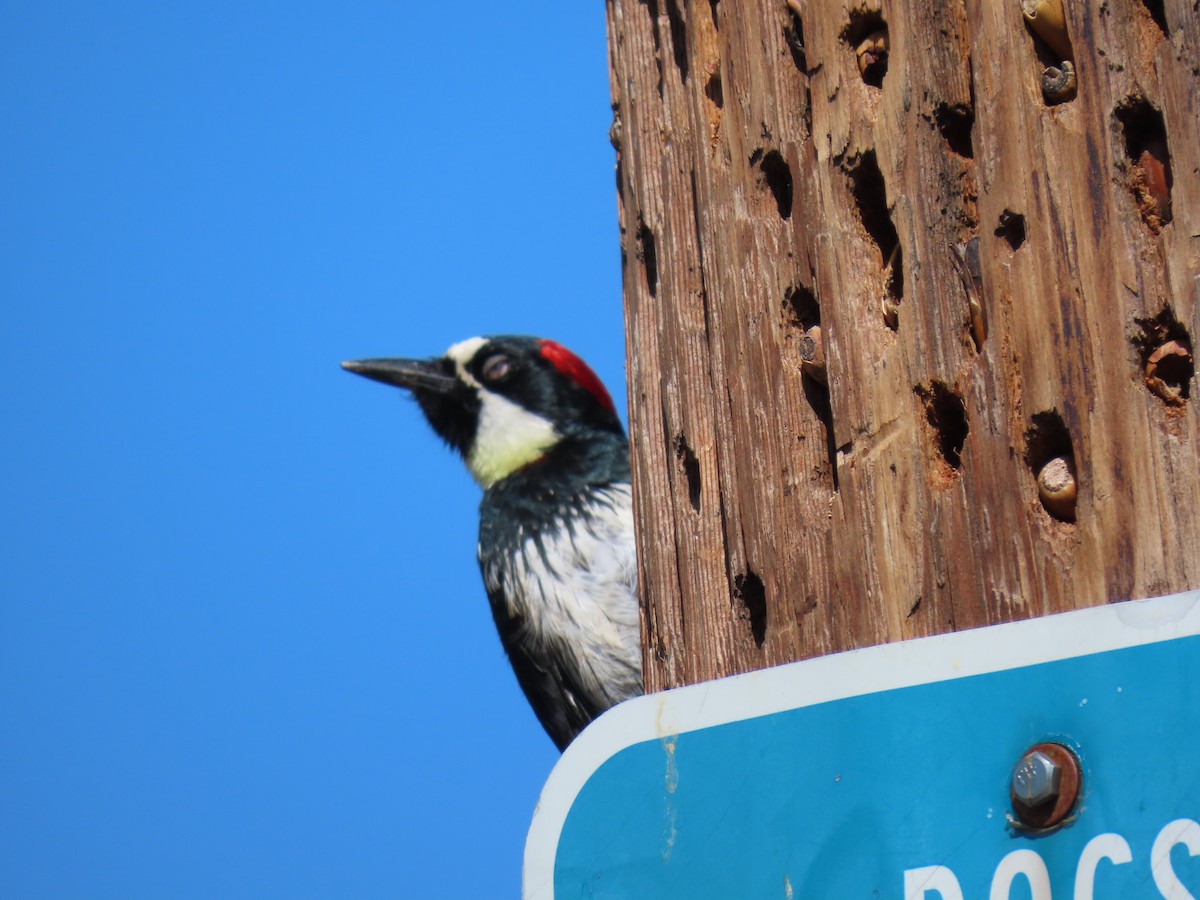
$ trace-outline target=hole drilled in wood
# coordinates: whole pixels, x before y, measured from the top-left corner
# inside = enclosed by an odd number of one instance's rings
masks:
[[[752,636],[757,647],[761,648],[765,640],[767,624],[767,606],[763,582],[755,572],[749,570],[744,574],[736,575],[734,579],[734,596],[742,604],[743,618],[748,622]]]
[[[705,80],[703,91],[707,102],[704,104],[709,132],[709,144],[715,150],[719,143],[724,100],[723,91],[723,83],[718,61],[715,61],[713,69]],[[693,170],[692,180],[694,186],[695,178]]]
[[[963,243],[956,252],[963,264],[964,277],[977,288],[981,287],[983,279],[982,262],[980,256],[980,245],[978,236],[973,236]]]
[[[887,265],[887,278],[885,284],[888,295],[897,300],[904,299],[903,252],[898,242],[893,249],[892,254]]]
[[[719,109],[723,109],[724,98],[723,97],[723,88],[721,74],[718,68],[709,77],[705,83],[704,92],[707,98]]]
[[[1114,119],[1123,141],[1126,159],[1124,166],[1126,184],[1132,194],[1139,214],[1149,229],[1156,234],[1172,219],[1171,201],[1172,177],[1170,158],[1166,132],[1162,114],[1143,97],[1135,96],[1126,98],[1114,111]]]
[[[936,105],[934,109],[934,121],[939,132],[952,152],[961,157],[973,160],[972,133],[975,118],[973,110],[968,104],[948,104],[943,102]]]
[[[892,222],[887,204],[885,183],[873,150],[863,154],[845,166],[850,179],[851,191],[857,207],[860,219],[867,233],[880,251],[881,265],[891,261],[898,246],[898,234]]]
[[[656,241],[653,233],[639,214],[636,236],[638,247],[638,258],[643,263],[646,279],[647,290],[652,298],[656,297],[658,286],[658,275],[657,264]]]
[[[820,307],[815,295],[808,287],[801,283],[796,283],[787,289],[784,294],[783,305],[787,323],[803,331],[807,331],[813,327],[820,324]]]
[[[1013,251],[1019,250],[1026,238],[1025,216],[1007,209],[1001,213],[994,234],[999,237],[1003,237]]]
[[[1073,522],[1075,518],[1076,476],[1073,443],[1062,417],[1056,409],[1036,413],[1024,435],[1025,445],[1024,461],[1033,475],[1041,504],[1051,516],[1062,521]]]
[[[828,469],[833,491],[837,492],[839,488],[838,469],[837,465],[838,451],[836,443],[830,395],[827,385],[807,377],[802,379],[802,388],[806,399],[822,426],[824,435]]]
[[[694,511],[700,512],[701,484],[700,468],[696,455],[689,445],[684,434],[678,433],[673,442],[676,457],[682,467],[688,487],[689,500]]]
[[[1166,20],[1164,0],[1141,0],[1140,5],[1145,9],[1149,16],[1161,33],[1163,37],[1170,37],[1170,31]]]
[[[937,448],[942,459],[955,471],[961,468],[961,456],[969,430],[965,404],[961,396],[945,383],[934,380],[928,386],[920,385],[914,388],[914,392],[920,399],[924,409],[926,420],[933,430]]]
[[[804,43],[804,36],[803,23],[798,10],[793,4],[788,3],[789,11],[788,23],[784,31],[784,37],[795,66],[800,73],[807,76],[808,72]]]
[[[880,12],[857,9],[850,11],[848,24],[841,31],[841,38],[854,53],[856,66],[864,82],[868,85],[879,88],[888,70],[889,42],[887,25]]]
[[[1054,106],[1072,101],[1078,95],[1078,79],[1073,48],[1061,0],[1022,0],[1021,4],[1025,26],[1030,36],[1033,50],[1042,69],[1040,79],[1042,97],[1047,106]]]
[[[774,198],[780,217],[785,220],[789,219],[792,211],[793,189],[791,169],[778,150],[765,151],[762,147],[753,153],[749,160],[750,166],[758,168],[760,175],[760,184],[765,186]]]
[[[619,203],[624,208],[624,175],[622,155],[623,124],[618,104],[614,103],[612,108],[613,116],[609,131],[609,141],[615,152],[616,160],[615,170],[616,188]]]
[[[687,82],[689,67],[687,48],[687,35],[684,19],[679,7],[679,0],[667,0],[667,13],[675,64],[680,76],[681,82]]]
[[[1175,342],[1158,348],[1146,365],[1145,376],[1147,383],[1151,385],[1154,392],[1168,402],[1180,404],[1190,398],[1190,383],[1195,374],[1194,363],[1189,345]]]
[[[1140,331],[1131,339],[1139,355],[1142,379],[1147,388],[1170,407],[1181,407],[1190,399],[1191,383],[1195,375],[1195,370],[1190,333],[1178,321],[1170,307],[1165,307],[1154,317],[1134,319]]]
[[[783,38],[796,68],[803,78],[800,103],[801,117],[805,134],[812,134],[812,107],[809,80],[810,72],[807,63],[802,16],[801,0],[787,0],[788,14],[787,24],[783,27]]]
[[[821,339],[821,306],[817,304],[816,296],[802,284],[794,284],[784,292],[784,317],[786,323],[799,330],[800,371],[824,384],[826,380],[826,361],[824,361],[824,344]]]
[[[967,327],[976,352],[980,353],[987,338],[988,328],[987,315],[982,292],[983,275],[978,236],[973,236],[967,241],[952,248],[952,258],[959,275],[967,300]]]
[[[655,54],[655,62],[657,70],[657,91],[660,98],[662,98],[664,89],[663,80],[661,36],[659,26],[659,13],[658,0],[639,0],[640,4],[645,6],[650,17]]]
[[[881,311],[884,324],[890,331],[897,332],[899,329],[899,307],[893,298],[889,297],[885,297],[881,303]]]
[[[1027,31],[1030,35],[1039,60],[1047,67],[1065,61],[1073,61],[1075,57],[1063,7],[1061,0],[1021,0],[1022,12]]]

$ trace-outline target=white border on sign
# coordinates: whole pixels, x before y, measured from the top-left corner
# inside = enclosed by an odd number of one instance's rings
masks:
[[[555,854],[567,815],[582,787],[607,760],[625,748],[647,741],[837,700],[896,689],[1015,669],[1200,634],[1200,589],[1160,598],[1129,601],[1038,618],[849,651],[635,698],[604,713],[575,739],[551,772],[538,803],[527,838],[523,874],[523,900],[552,900]]]

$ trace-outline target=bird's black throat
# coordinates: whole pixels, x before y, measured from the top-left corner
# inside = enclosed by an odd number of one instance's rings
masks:
[[[566,437],[539,459],[516,471],[484,491],[480,506],[480,545],[509,551],[524,537],[533,537],[564,522],[591,515],[598,495],[608,486],[629,484],[631,475],[627,440],[623,433],[605,430],[578,437]]]

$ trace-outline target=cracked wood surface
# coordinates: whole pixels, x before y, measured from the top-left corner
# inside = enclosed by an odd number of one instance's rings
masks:
[[[1200,14],[1192,0],[1067,2],[1067,33],[1077,87],[1067,98],[1043,93],[1043,68],[1063,61],[1023,24],[1019,0],[849,5],[832,2],[610,0],[607,5],[629,364],[630,406],[647,688],[655,690],[841,650],[1200,586],[1200,449],[1190,342],[1200,325]],[[1049,513],[1039,500],[1036,472],[1049,458],[1072,456],[1079,487],[1073,522]],[[802,338],[819,322],[826,384],[801,372]],[[1186,352],[1153,355],[1172,340]]]

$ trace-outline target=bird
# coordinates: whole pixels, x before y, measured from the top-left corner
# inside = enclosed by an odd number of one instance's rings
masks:
[[[609,393],[591,368],[570,350],[550,339],[519,335],[473,337],[454,344],[442,356],[429,359],[373,358],[342,362],[344,370],[410,392],[434,432],[459,456],[481,488],[477,556],[483,583],[500,640],[522,691],[552,742],[562,752],[586,725],[613,705],[643,693],[640,626],[628,439]]]

